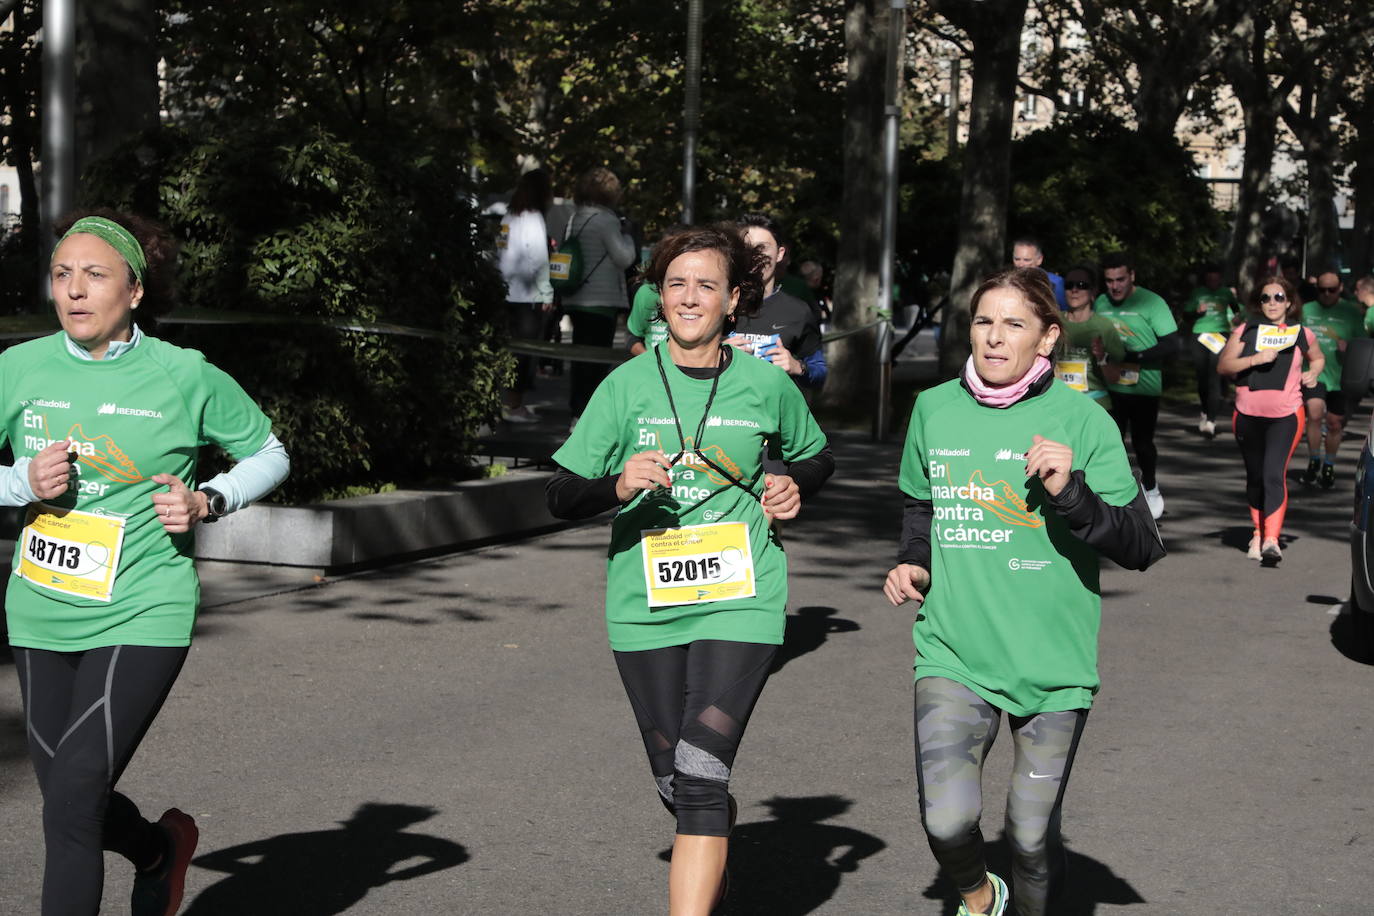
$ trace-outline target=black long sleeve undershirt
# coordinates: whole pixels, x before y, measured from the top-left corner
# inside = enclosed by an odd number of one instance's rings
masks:
[[[1138,491],[1130,503],[1120,507],[1110,505],[1087,486],[1082,470],[1075,470],[1057,497],[1046,493],[1046,502],[1068,523],[1071,533],[1109,559],[1128,569],[1144,570],[1166,554],[1143,494]],[[930,571],[931,557],[931,523],[934,517],[932,501],[905,496],[903,523],[897,563],[909,563]]]
[[[1142,351],[1131,351],[1126,353],[1124,361],[1130,363],[1159,363],[1175,358],[1178,353],[1180,345],[1180,333],[1176,331],[1160,337],[1154,346]]]
[[[546,501],[551,514],[560,519],[580,520],[592,517],[617,507],[620,503],[615,488],[620,473],[614,473],[598,478],[584,478],[560,466],[546,484]],[[787,471],[797,485],[802,498],[807,499],[816,493],[834,471],[833,453],[828,445],[812,457],[788,464]]]

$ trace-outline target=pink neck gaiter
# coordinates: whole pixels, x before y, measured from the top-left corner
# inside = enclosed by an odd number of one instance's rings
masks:
[[[978,402],[983,405],[996,408],[1008,407],[1020,401],[1033,384],[1051,370],[1051,363],[1046,357],[1037,355],[1034,365],[1017,381],[1000,387],[990,386],[981,379],[975,370],[973,357],[970,356],[964,367],[962,375],[965,384]]]

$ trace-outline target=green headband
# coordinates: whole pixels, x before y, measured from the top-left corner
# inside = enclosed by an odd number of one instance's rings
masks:
[[[127,263],[140,283],[143,282],[147,264],[143,249],[135,237],[121,225],[104,217],[89,216],[77,220],[59,241],[58,245],[72,234],[81,233],[94,235],[104,241],[116,250]]]

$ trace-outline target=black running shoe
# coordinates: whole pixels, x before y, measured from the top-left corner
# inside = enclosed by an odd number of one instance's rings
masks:
[[[168,838],[168,845],[163,860],[155,870],[135,875],[131,899],[132,916],[174,916],[180,907],[183,896],[185,876],[198,841],[198,831],[194,819],[173,807],[164,813],[158,823]]]
[[[1335,483],[1334,465],[1330,464],[1324,464],[1321,469],[1320,476],[1320,486],[1324,489],[1330,489],[1334,487]]]
[[[1319,472],[1322,466],[1321,459],[1314,458],[1310,460],[1306,469],[1300,476],[1300,482],[1306,485],[1313,485],[1317,483]]]

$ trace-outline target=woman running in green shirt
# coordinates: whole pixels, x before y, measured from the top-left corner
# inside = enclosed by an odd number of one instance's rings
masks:
[[[643,738],[660,798],[677,821],[668,886],[672,916],[702,916],[717,907],[725,895],[724,866],[736,809],[727,789],[740,741],[783,637],[788,569],[774,521],[793,518],[834,469],[826,440],[791,377],[771,363],[741,355],[723,343],[736,317],[756,307],[762,287],[754,257],[733,227],[687,228],[665,238],[656,248],[646,279],[660,290],[669,339],[614,370],[596,390],[571,437],[553,456],[560,468],[548,485],[549,509],[560,518],[586,518],[617,507],[609,549],[606,608],[610,644]],[[764,473],[763,452],[789,463],[786,474]]]
[[[1061,801],[1080,735],[1099,683],[1096,664],[1100,603],[1098,568],[1100,555],[1142,570],[1164,552],[1113,420],[1107,413],[1054,377],[1050,359],[1062,334],[1062,319],[1049,282],[1041,270],[1009,269],[984,281],[972,299],[972,354],[960,378],[921,393],[913,409],[900,471],[900,486],[906,500],[898,565],[888,573],[883,591],[893,605],[916,601],[915,718],[918,785],[923,825],[936,860],[954,879],[961,895],[960,916],[1006,913],[1009,889],[1000,877],[987,872],[980,824],[982,767],[1004,712],[1013,733],[1015,757],[1005,830],[1012,848],[1016,913],[1041,915],[1064,858],[1059,833]]]
[[[164,229],[130,215],[99,210],[68,223],[50,263],[51,293],[62,331],[0,353],[0,429],[17,460],[0,471],[0,505],[28,506],[6,594],[8,631],[24,702],[29,755],[42,793],[45,852],[42,916],[83,916],[100,911],[106,849],[134,864],[133,916],[170,916],[177,911],[198,832],[193,818],[171,807],[154,824],[115,786],[176,680],[188,652],[199,602],[192,530],[267,494],[285,478],[290,463],[266,416],[236,382],[195,351],[177,348],[143,332],[134,318],[152,319],[170,308],[175,245]],[[239,463],[197,486],[197,455],[206,444],[217,444]]]

